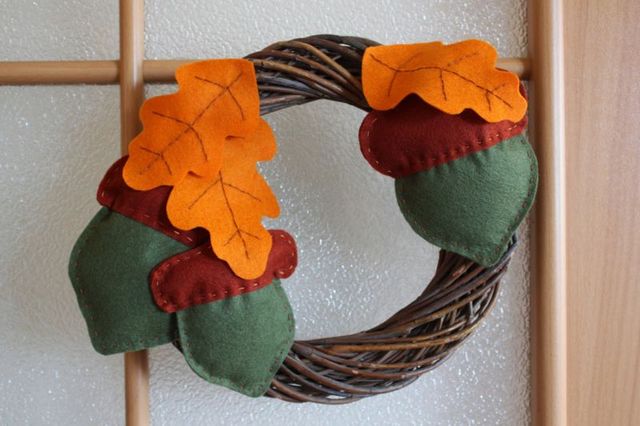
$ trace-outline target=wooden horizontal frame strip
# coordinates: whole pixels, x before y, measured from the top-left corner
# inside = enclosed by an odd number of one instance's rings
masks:
[[[100,61],[16,61],[0,62],[0,85],[29,85],[82,84],[119,84],[119,60],[102,60]],[[196,61],[199,59],[190,59],[188,60],[145,60],[143,66],[143,74],[145,83],[170,83],[175,82],[175,69],[181,65]],[[498,67],[515,73],[523,79],[529,79],[530,65],[527,58],[501,58],[497,63]]]

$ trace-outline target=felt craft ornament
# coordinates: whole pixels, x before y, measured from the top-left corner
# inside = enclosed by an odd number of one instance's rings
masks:
[[[265,395],[292,402],[343,403],[399,389],[439,364],[470,334],[492,306],[515,246],[515,232],[534,200],[537,184],[537,165],[534,153],[522,134],[526,125],[526,96],[516,75],[495,68],[496,52],[489,44],[474,39],[449,45],[438,43],[384,46],[363,38],[323,35],[276,43],[243,59],[210,60],[187,65],[177,71],[178,92],[147,100],[140,111],[144,130],[130,143],[129,154],[109,168],[98,189],[98,201],[103,207],[84,230],[73,250],[68,271],[95,350],[104,354],[133,351],[173,342],[194,372],[205,380],[251,396]],[[347,103],[368,112],[359,130],[360,150],[373,169],[394,179],[399,209],[416,233],[442,249],[435,276],[421,295],[382,324],[357,334],[295,342],[293,313],[280,282],[294,273],[298,258],[294,238],[283,230],[266,230],[260,219],[279,215],[278,200],[257,170],[257,162],[271,160],[276,150],[274,134],[260,115],[319,99]]]
[[[367,49],[363,61],[363,85],[364,93],[371,107],[378,110],[387,110],[393,108],[410,93],[416,93],[427,103],[448,114],[460,114],[466,109],[472,109],[486,121],[491,122],[506,120],[517,122],[526,114],[527,102],[519,92],[519,79],[515,74],[495,68],[497,53],[495,49],[487,43],[479,40],[467,40],[449,45],[437,42],[395,46],[380,46]]]
[[[126,183],[133,189],[147,190],[166,185],[175,187],[167,204],[167,213],[173,225],[181,229],[204,228],[210,232],[212,247],[217,256],[226,261],[237,275],[249,279],[259,277],[265,269],[272,242],[270,235],[260,223],[261,215],[276,217],[280,212],[274,195],[255,169],[255,162],[270,160],[275,153],[275,140],[268,125],[259,117],[259,101],[254,69],[251,63],[245,60],[209,60],[186,65],[177,69],[176,78],[180,89],[177,93],[153,98],[143,104],[140,114],[144,129],[132,142],[129,149],[130,157],[124,168],[123,175]]]

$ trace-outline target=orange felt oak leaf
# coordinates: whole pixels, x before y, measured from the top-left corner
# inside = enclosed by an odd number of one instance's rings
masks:
[[[123,178],[132,189],[147,190],[163,185],[175,185],[183,179],[190,170],[200,174],[215,175],[221,167],[223,146],[228,136],[244,137],[255,130],[259,119],[259,98],[254,68],[251,62],[240,59],[222,59],[197,62],[182,66],[175,72],[179,88],[177,93],[151,98],[144,103],[140,111],[143,130],[129,145],[129,158],[123,170]]]
[[[272,159],[276,149],[274,137],[269,125],[261,118],[255,132],[245,137],[231,137],[225,142],[221,169],[215,174],[210,176],[202,176],[190,173],[179,183],[175,185],[167,203],[168,217],[175,226],[184,230],[200,227],[206,228],[210,234],[212,247],[216,255],[227,262],[236,275],[245,279],[253,279],[263,274],[272,245],[271,235],[261,224],[262,216],[275,217],[279,214],[279,207],[276,199],[268,185],[256,169],[256,162]]]
[[[366,49],[363,61],[362,78],[364,94],[370,106],[377,110],[387,110],[393,108],[409,94],[416,94],[429,104],[448,114],[458,114],[467,108],[472,109],[488,122],[495,122],[506,120],[517,122],[526,114],[527,101],[519,92],[519,78],[513,73],[495,68],[497,52],[490,44],[479,40],[468,40],[444,46],[441,42],[370,47]]]

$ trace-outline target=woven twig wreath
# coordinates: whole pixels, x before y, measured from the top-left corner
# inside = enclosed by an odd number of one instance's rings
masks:
[[[241,60],[200,63],[178,72],[179,93],[147,101],[140,112],[145,129],[131,144],[130,154],[114,164],[101,183],[97,198],[104,207],[85,230],[73,251],[69,272],[96,351],[106,354],[137,350],[171,342],[183,352],[192,370],[205,379],[251,396],[265,395],[287,401],[341,404],[402,388],[444,361],[476,328],[491,309],[516,244],[515,230],[531,206],[537,182],[535,157],[520,134],[526,123],[526,102],[516,76],[494,68],[495,50],[484,42],[472,41],[446,46],[439,43],[384,47],[364,38],[320,35],[274,44]],[[284,231],[264,230],[259,217],[278,215],[277,201],[255,169],[255,162],[267,160],[275,154],[275,141],[269,127],[258,116],[320,99],[348,103],[369,113],[360,130],[361,149],[367,161],[380,172],[395,178],[399,207],[416,233],[442,248],[435,274],[421,296],[381,324],[357,334],[293,342],[293,315],[278,280],[292,274],[297,262],[294,239]],[[440,209],[449,216],[446,222],[430,221]],[[242,197],[240,208],[233,197]],[[471,194],[455,199],[456,193]]]
[[[459,255],[441,250],[435,274],[423,293],[414,301],[383,323],[366,331],[351,335],[305,341],[296,341],[273,381],[267,395],[293,402],[346,403],[366,397],[397,390],[411,383],[423,374],[439,365],[472,333],[494,304],[500,280],[509,265],[514,245],[499,262],[490,267],[483,267]],[[261,97],[261,113],[266,114],[281,109],[319,99],[326,99],[346,103],[366,111],[371,110],[364,97],[360,83],[362,60],[365,48],[379,44],[363,38],[325,35],[274,44],[247,57],[255,64]]]

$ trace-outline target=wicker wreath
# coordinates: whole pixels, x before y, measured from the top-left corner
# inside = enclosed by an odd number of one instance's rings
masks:
[[[266,395],[291,402],[312,402],[328,404],[344,404],[375,395],[394,391],[409,385],[422,375],[441,364],[477,327],[493,306],[498,292],[499,283],[510,262],[516,241],[514,235],[509,249],[498,263],[488,268],[457,254],[441,250],[436,271],[423,293],[415,300],[381,324],[356,334],[295,342]],[[261,97],[261,111],[262,115],[292,106],[323,99],[346,103],[365,111],[371,110],[363,94],[360,79],[364,50],[379,43],[363,38],[328,35],[318,35],[285,42],[278,42],[245,57],[254,63]]]
[[[176,75],[180,88],[177,93],[149,99],[140,111],[144,129],[130,144],[129,153],[110,168],[97,191],[102,208],[78,239],[71,257],[69,273],[95,349],[102,354],[129,352],[173,342],[194,372],[208,381],[251,396],[263,395],[291,402],[342,404],[400,389],[441,363],[472,333],[493,306],[516,244],[515,230],[530,209],[537,185],[537,164],[531,148],[521,134],[526,124],[526,97],[516,75],[495,68],[496,50],[485,42],[471,40],[448,46],[437,43],[385,46],[363,38],[319,35],[274,44],[243,59],[202,61],[180,68]],[[276,139],[261,115],[320,99],[348,103],[368,113],[359,132],[362,153],[375,170],[395,178],[399,207],[413,230],[442,249],[433,278],[419,297],[378,326],[350,335],[295,342],[293,314],[279,280],[291,276],[298,260],[294,240],[286,231],[264,229],[261,216],[278,216],[277,200],[257,170],[255,163],[273,158]],[[373,92],[379,74],[388,76]]]

